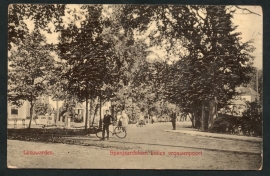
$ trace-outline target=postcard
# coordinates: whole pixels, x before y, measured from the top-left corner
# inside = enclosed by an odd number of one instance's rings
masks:
[[[11,169],[17,168],[56,169],[126,169],[223,170],[259,170],[263,169],[262,110],[263,106],[262,83],[262,41],[263,15],[261,6],[211,5],[164,5],[100,4],[11,4],[8,8],[8,33],[7,152],[7,167]]]

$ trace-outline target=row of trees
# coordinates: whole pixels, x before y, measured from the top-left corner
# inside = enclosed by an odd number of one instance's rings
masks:
[[[187,6],[165,5],[112,5],[108,6],[100,5],[82,5],[76,9],[71,9],[64,5],[11,5],[9,11],[9,49],[10,53],[9,62],[9,102],[19,104],[23,100],[28,100],[31,105],[31,116],[35,100],[42,94],[48,94],[59,100],[73,98],[80,102],[86,102],[86,106],[97,97],[103,102],[113,97],[120,108],[127,108],[131,106],[127,103],[129,98],[138,108],[145,107],[149,112],[164,113],[169,103],[174,104],[191,113],[194,120],[202,121],[202,127],[204,131],[212,126],[218,107],[222,107],[235,93],[235,87],[249,82],[251,78],[252,67],[251,62],[253,58],[250,54],[254,49],[249,42],[241,43],[240,33],[235,32],[236,27],[232,24],[231,19],[235,10],[231,7],[225,6]],[[47,23],[53,23],[55,32],[59,33],[58,44],[53,45],[47,44],[45,38],[41,34],[40,29],[50,32]],[[164,49],[167,57],[163,58],[148,59],[152,48]],[[35,28],[30,34],[24,22],[25,19],[33,19]],[[71,14],[72,18],[68,23],[62,21],[66,14]],[[56,52],[61,61],[53,58],[51,52]],[[133,108],[127,112],[133,115]],[[33,6],[37,6],[39,10],[33,10]],[[171,62],[172,56],[177,59]]]

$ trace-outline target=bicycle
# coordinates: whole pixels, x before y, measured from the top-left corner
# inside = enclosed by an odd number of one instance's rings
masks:
[[[119,126],[114,127],[114,124],[113,127],[113,133],[109,128],[109,131],[111,134],[112,137],[114,134],[119,138],[122,139],[126,137],[127,133],[125,129],[125,127]],[[102,128],[98,128],[100,129],[97,129],[96,135],[98,138],[102,138]],[[108,137],[107,136],[107,134],[105,131],[105,135],[104,138]]]

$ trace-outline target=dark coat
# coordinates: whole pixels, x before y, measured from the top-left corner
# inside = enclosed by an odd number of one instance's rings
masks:
[[[109,125],[113,119],[111,115],[107,114],[109,115],[104,115],[103,123],[107,125]]]

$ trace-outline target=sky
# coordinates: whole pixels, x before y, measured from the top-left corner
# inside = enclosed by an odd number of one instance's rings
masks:
[[[234,24],[238,25],[237,31],[242,33],[241,38],[242,36],[242,41],[245,42],[249,40],[254,40],[254,42],[252,45],[256,48],[252,55],[255,56],[254,62],[254,66],[260,69],[262,69],[263,59],[263,54],[262,50],[263,46],[263,17],[262,8],[259,6],[242,6],[240,7],[246,8],[256,13],[261,15],[261,16],[253,14],[246,14],[248,13],[238,9],[235,13],[233,18],[232,21]]]
[[[263,20],[262,8],[259,6],[240,6],[241,8],[245,8],[249,10],[258,14],[260,15],[252,14],[251,14],[246,11],[242,11],[244,10],[237,9],[233,17],[232,22],[236,25],[238,25],[237,32],[241,32],[242,33],[241,37],[242,37],[241,41],[244,42],[251,40],[255,41],[252,45],[256,48],[254,52],[251,54],[255,57],[254,62],[254,66],[260,69],[262,69],[263,60],[262,57],[262,51],[263,37],[262,39],[263,30],[262,32],[263,26]],[[57,43],[58,33],[49,34],[45,32],[42,33],[47,37],[47,42],[56,44]],[[166,54],[165,50],[157,49],[153,49],[154,53],[149,57],[155,57],[159,56],[161,58],[165,58]],[[29,20],[25,22],[27,23],[30,30],[33,28],[32,22]],[[77,8],[80,6],[76,5],[70,5],[67,7],[72,8]],[[67,15],[64,20],[64,21],[68,22],[70,16]],[[79,22],[76,22],[76,25],[79,25]]]

